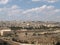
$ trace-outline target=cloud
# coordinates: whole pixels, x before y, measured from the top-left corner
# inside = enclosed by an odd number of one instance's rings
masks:
[[[10,7],[8,7],[0,8],[0,15],[5,15],[6,16],[10,18],[11,19],[15,19],[19,20],[17,19],[28,20],[41,20],[43,21],[46,20],[44,21],[49,20],[59,20],[60,18],[57,17],[60,17],[60,9],[58,9],[53,6],[49,5],[50,6],[45,5],[38,7],[25,10],[20,8],[18,5],[14,5]],[[3,17],[4,16],[2,16],[2,17]]]
[[[55,9],[55,7],[54,6],[47,6],[47,5],[44,5],[40,7],[37,7],[37,8],[32,8],[32,9],[30,9],[23,12],[25,15],[26,13],[30,13],[30,12],[37,12],[38,13],[38,12],[47,13],[47,12],[50,13],[51,11],[52,13],[56,10],[57,13],[59,11],[59,9]],[[53,11],[53,12],[52,11]]]
[[[10,10],[8,7],[8,15],[11,15],[9,16],[13,15],[17,15],[21,13],[22,12],[22,8],[21,10],[20,7],[16,5],[12,5],[14,6],[10,7]]]
[[[15,5],[14,5],[10,8],[14,9],[21,8],[19,6]]]
[[[60,13],[60,9],[56,9],[55,7],[50,5],[51,6],[44,5],[39,7],[33,8],[32,9],[28,9],[28,10],[23,11],[23,13],[24,15],[27,15],[28,19],[32,19],[32,20],[53,20],[53,19],[57,19],[56,16],[59,16]],[[59,14],[58,14],[59,13]],[[58,14],[58,15],[57,14]]]
[[[59,0],[31,0],[34,2],[39,2],[37,1],[43,2],[54,3],[58,1]]]
[[[23,10],[17,5],[14,5],[10,7],[6,7],[0,8],[0,20],[20,20],[21,18],[20,17],[22,13]]]
[[[57,2],[59,0],[45,0],[46,2],[53,3]]]
[[[0,0],[0,4],[7,4],[9,1],[10,0]]]
[[[31,0],[35,2],[37,1],[41,1],[39,0]]]
[[[19,6],[15,5],[11,6],[13,7],[8,7],[0,8],[0,12],[3,12],[4,13],[10,16],[13,15],[21,14],[19,13],[22,12],[22,11]],[[0,13],[0,14],[1,14],[2,13]]]

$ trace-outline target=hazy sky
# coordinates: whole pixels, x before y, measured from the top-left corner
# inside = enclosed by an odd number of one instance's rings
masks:
[[[60,0],[0,0],[0,20],[22,20],[27,21],[25,20],[32,21],[30,20],[37,21],[60,21]]]

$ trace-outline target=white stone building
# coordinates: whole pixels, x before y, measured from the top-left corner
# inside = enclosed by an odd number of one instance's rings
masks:
[[[8,28],[4,29],[1,29],[0,31],[0,35],[3,36],[4,32],[10,32],[12,30]]]

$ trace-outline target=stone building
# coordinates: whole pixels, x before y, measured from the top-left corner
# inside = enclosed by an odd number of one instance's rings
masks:
[[[6,28],[2,28],[4,29],[0,29],[0,35],[3,36],[6,31],[6,33],[11,32],[11,29],[7,28]]]

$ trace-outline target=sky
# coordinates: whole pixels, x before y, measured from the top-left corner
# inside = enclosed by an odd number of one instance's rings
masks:
[[[2,20],[4,21],[9,20],[7,21],[15,20],[28,21],[56,21],[60,22],[60,0],[0,0],[0,19],[2,22]]]

